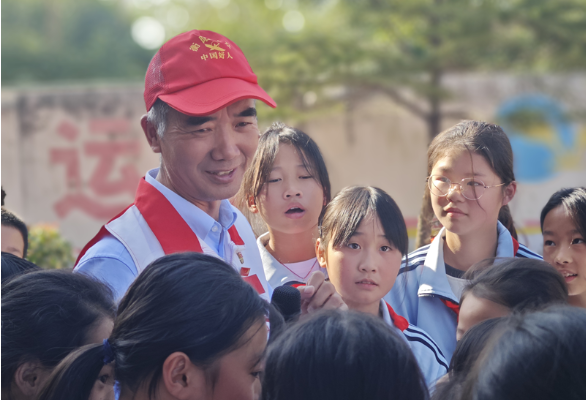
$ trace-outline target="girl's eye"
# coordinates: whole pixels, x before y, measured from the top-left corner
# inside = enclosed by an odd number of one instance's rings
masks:
[[[251,373],[252,376],[257,379],[258,378],[260,377],[262,371],[260,369],[259,371],[255,371]]]
[[[309,179],[313,178],[313,177],[309,175],[310,176],[301,176],[298,178],[303,179]]]
[[[480,182],[478,182],[473,180],[468,182],[467,181],[467,185],[473,187],[478,187],[485,186]]]
[[[347,246],[348,248],[356,250],[361,248],[360,247],[360,246],[356,243],[351,243],[347,244]]]
[[[546,240],[544,243],[544,246],[555,246],[555,242],[554,242],[550,240]]]
[[[577,244],[585,244],[585,240],[582,238],[574,238],[572,241],[572,245]]]
[[[106,384],[109,378],[109,375],[107,374],[103,375],[102,375],[97,379],[99,379],[101,383]]]
[[[275,179],[271,179],[266,182],[270,183],[275,183],[281,180],[281,178],[277,178]]]
[[[242,127],[252,124],[249,122],[241,122],[237,124],[237,127]]]
[[[383,246],[379,249],[382,251],[392,251],[392,248],[388,246]]]

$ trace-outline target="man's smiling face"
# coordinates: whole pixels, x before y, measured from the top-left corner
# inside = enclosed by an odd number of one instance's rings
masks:
[[[256,150],[259,137],[254,99],[246,99],[235,102],[212,114],[201,116],[189,116],[170,108],[167,118],[167,127],[163,137],[151,146],[155,152],[161,153],[161,166],[160,175],[162,183],[184,198],[194,203],[216,201],[230,198],[236,194],[239,188],[245,171]]]

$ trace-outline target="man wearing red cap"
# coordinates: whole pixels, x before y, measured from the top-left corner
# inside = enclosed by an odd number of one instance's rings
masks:
[[[166,254],[185,251],[196,251],[222,258],[237,269],[241,274],[268,301],[272,290],[267,283],[253,232],[243,215],[227,201],[238,191],[244,173],[257,147],[259,134],[254,100],[261,100],[273,108],[277,105],[258,84],[256,77],[239,47],[227,38],[214,32],[193,30],[176,36],[163,45],[151,61],[146,76],[144,97],[148,113],[140,121],[151,150],[161,155],[160,167],[149,171],[139,184],[134,203],[104,226],[95,238],[86,245],[76,263],[75,270],[95,276],[109,284],[119,300],[134,279],[152,261]],[[330,284],[324,284],[317,279],[313,287],[301,293],[311,303],[309,308],[339,306],[343,303]]]

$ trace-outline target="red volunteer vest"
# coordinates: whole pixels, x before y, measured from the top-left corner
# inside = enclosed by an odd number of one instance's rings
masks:
[[[199,239],[166,197],[143,178],[139,182],[134,202],[109,221],[114,221],[122,215],[131,207],[135,205],[159,242],[166,255],[181,252],[192,252],[203,253]],[[102,226],[96,236],[86,244],[80,253],[73,268],[75,268],[87,251],[104,237],[110,234],[106,226]],[[249,268],[241,268],[240,272],[243,279],[253,286],[259,294],[266,293],[257,275],[249,276]],[[237,245],[243,246],[244,242],[238,232],[234,224],[228,231],[231,241]],[[243,257],[239,253],[239,258]]]

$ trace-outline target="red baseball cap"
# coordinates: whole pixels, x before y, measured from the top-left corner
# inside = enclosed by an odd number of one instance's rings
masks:
[[[158,98],[184,114],[193,115],[207,115],[215,112],[238,100],[250,98],[261,100],[274,109],[277,103],[258,85],[257,78],[241,49],[229,39],[215,32],[203,30],[193,30],[174,37],[164,44],[155,55],[151,61],[146,74],[144,97],[148,112]]]

